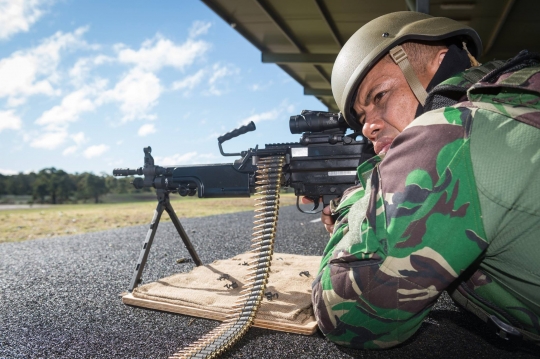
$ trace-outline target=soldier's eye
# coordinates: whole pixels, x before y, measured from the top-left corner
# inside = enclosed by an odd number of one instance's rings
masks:
[[[357,118],[359,123],[363,126],[365,122],[365,116],[364,114],[360,114]]]
[[[378,93],[377,94],[374,98],[374,102],[375,104],[379,103],[381,99],[385,96],[386,92],[387,91],[382,91]]]
[[[359,113],[354,110],[354,108],[351,108],[351,113],[353,114],[354,120],[358,122],[359,124],[363,126],[364,124],[365,118],[365,114],[362,112]]]

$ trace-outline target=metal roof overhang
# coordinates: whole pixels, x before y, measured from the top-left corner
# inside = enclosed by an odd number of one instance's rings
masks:
[[[480,60],[487,61],[494,58],[505,59],[512,57],[523,49],[538,51],[540,47],[540,0],[478,0],[474,1],[456,0],[417,0],[388,0],[384,1],[350,0],[201,0],[211,9],[262,52],[262,63],[275,63],[295,80],[303,86],[305,95],[314,95],[333,112],[338,110],[331,91],[330,80],[333,63],[339,51],[347,39],[364,24],[377,17],[390,12],[419,9],[432,15],[452,18],[474,28],[479,33],[484,45],[484,53]]]

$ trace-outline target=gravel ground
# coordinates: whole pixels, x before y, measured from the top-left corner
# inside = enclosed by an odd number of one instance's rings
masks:
[[[147,225],[109,231],[64,237],[0,244],[0,358],[164,358],[216,327],[218,322],[126,306],[122,304],[119,293],[127,289],[139,250],[147,230]],[[501,342],[492,334],[488,332],[482,322],[455,307],[447,296],[443,295],[435,308],[414,337],[400,347],[384,351],[362,351],[345,349],[326,341],[320,333],[304,336],[253,328],[224,358],[414,358],[423,357],[530,358],[538,356],[538,348],[516,349]],[[248,249],[253,213],[246,212],[201,218],[186,219],[182,221],[204,263],[231,257]],[[275,251],[311,255],[321,255],[328,238],[320,223],[310,223],[318,216],[301,214],[293,207],[284,207],[281,212]],[[189,256],[171,223],[163,223],[159,227],[143,278],[147,283],[180,271],[190,271],[192,264],[176,264],[177,259]]]

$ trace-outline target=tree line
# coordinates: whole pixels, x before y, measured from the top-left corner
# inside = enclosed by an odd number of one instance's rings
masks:
[[[0,195],[28,196],[32,196],[32,202],[39,203],[49,203],[53,204],[72,203],[92,201],[98,203],[101,196],[110,193],[138,193],[144,190],[137,190],[129,183],[134,179],[129,177],[119,178],[104,174],[98,175],[88,172],[71,174],[59,169],[52,167],[40,170],[39,172],[21,173],[14,175],[4,175],[0,174]]]

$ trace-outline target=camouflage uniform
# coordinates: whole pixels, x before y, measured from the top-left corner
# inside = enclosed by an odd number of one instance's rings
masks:
[[[475,67],[449,79],[431,91],[426,106],[432,110],[415,119],[394,141],[386,156],[377,156],[358,168],[359,185],[347,192],[334,210],[338,215],[333,234],[325,250],[318,277],[313,284],[312,300],[320,329],[331,340],[339,344],[359,348],[388,348],[403,342],[415,333],[443,290],[447,290],[480,311],[493,315],[534,337],[540,333],[540,217],[540,67],[536,61],[522,58],[506,63],[487,64],[483,69],[494,70],[480,81]],[[438,95],[446,100],[457,98],[452,106],[434,107]]]

